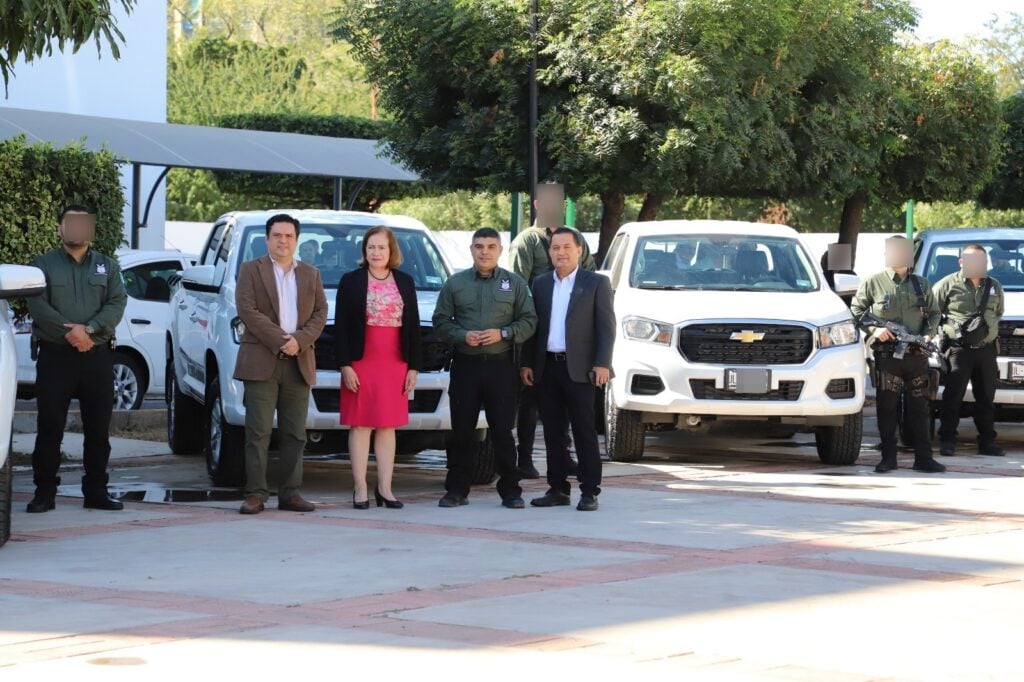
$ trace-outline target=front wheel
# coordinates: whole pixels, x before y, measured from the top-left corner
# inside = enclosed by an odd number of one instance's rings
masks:
[[[165,397],[167,409],[167,439],[172,453],[182,455],[193,455],[203,451],[204,417],[201,405],[182,392],[175,376],[173,360],[168,360],[165,378]]]
[[[10,537],[11,531],[12,497],[13,475],[13,466],[12,462],[13,448],[9,448],[7,457],[0,469],[0,546],[4,545]]]
[[[824,464],[833,465],[853,465],[857,460],[860,453],[863,425],[863,412],[844,416],[842,426],[820,426],[815,428],[815,441],[819,458]]]
[[[113,359],[114,410],[136,410],[141,408],[144,399],[146,388],[143,369],[138,361],[133,357],[122,352],[115,352]]]
[[[208,473],[215,485],[227,487],[243,487],[245,483],[244,428],[229,424],[225,419],[219,379],[215,376],[207,389],[206,408],[207,406],[206,420],[208,440],[205,449]]]
[[[619,409],[614,402],[610,384],[605,390],[605,427],[604,431],[608,457],[613,461],[628,462],[640,461],[643,455],[645,442],[645,427],[641,420],[641,413],[634,411]]]

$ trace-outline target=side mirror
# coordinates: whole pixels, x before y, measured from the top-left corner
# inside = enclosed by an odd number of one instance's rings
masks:
[[[861,281],[858,275],[843,273],[834,273],[834,285],[833,289],[837,295],[854,295],[859,288]]]
[[[218,293],[220,288],[214,284],[215,267],[211,265],[200,265],[191,267],[184,270],[181,277],[181,286],[185,289],[190,291],[210,293]]]
[[[45,292],[46,288],[45,274],[38,268],[28,266],[0,264],[0,298],[5,299],[37,296]]]

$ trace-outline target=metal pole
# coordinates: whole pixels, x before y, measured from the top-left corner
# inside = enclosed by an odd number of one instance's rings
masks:
[[[333,178],[332,210],[341,210],[343,195],[343,179],[339,177]]]
[[[565,225],[572,227],[576,227],[576,203],[572,198],[566,197]]]
[[[513,192],[511,195],[510,230],[510,239],[515,239],[518,234],[521,221],[521,196],[519,192]]]
[[[538,180],[538,155],[537,130],[538,108],[537,69],[538,0],[532,0],[531,5],[530,26],[531,60],[529,83],[529,153],[530,224],[536,224],[536,212],[535,203]]]
[[[906,232],[906,238],[912,241],[914,233],[914,211],[915,201],[911,199],[906,202],[906,224],[905,228]]]
[[[138,163],[132,163],[131,213],[131,225],[130,246],[133,250],[139,248],[141,221],[141,165]]]

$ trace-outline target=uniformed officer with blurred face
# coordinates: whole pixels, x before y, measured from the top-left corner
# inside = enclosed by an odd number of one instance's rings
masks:
[[[36,391],[37,397],[37,436],[32,459],[36,491],[26,510],[31,514],[54,510],[63,435],[70,401],[78,398],[84,435],[84,474],[81,484],[85,508],[120,510],[123,504],[109,496],[107,467],[110,453],[109,431],[114,401],[113,366],[111,343],[126,306],[127,298],[117,261],[92,249],[91,244],[95,236],[96,218],[82,205],[70,205],[60,214],[59,231],[61,246],[37,257],[31,264],[44,272],[48,284],[45,295],[27,300],[33,323],[33,334],[38,344]]]
[[[902,358],[895,357],[895,336],[884,327],[863,326],[864,330],[873,337],[877,418],[881,438],[882,458],[875,471],[883,474],[897,468],[897,408],[900,395],[905,391],[907,421],[905,427],[912,437],[915,451],[914,470],[931,473],[945,471],[945,466],[934,460],[930,441],[929,424],[930,399],[928,354],[918,347],[910,346]],[[938,327],[939,313],[930,286],[925,279],[908,271],[912,262],[911,245],[903,236],[896,236],[886,240],[886,269],[863,281],[851,304],[851,310],[856,320],[869,311],[881,318],[901,324],[913,333],[933,337]]]

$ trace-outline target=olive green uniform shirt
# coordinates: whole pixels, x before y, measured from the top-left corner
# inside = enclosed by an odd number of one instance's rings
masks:
[[[512,271],[531,284],[538,276],[554,271],[549,257],[548,248],[553,230],[532,226],[519,233],[510,245],[509,261]],[[595,262],[585,239],[580,235],[583,251],[579,262],[580,266],[589,271],[595,271]]]
[[[450,276],[442,286],[432,319],[435,332],[440,339],[453,344],[460,354],[497,354],[509,351],[514,344],[521,344],[532,336],[537,324],[537,317],[529,287],[523,278],[502,268],[497,268],[487,277],[481,276],[473,267]],[[465,339],[468,332],[486,329],[507,329],[507,338],[497,343],[483,346],[469,346]]]
[[[953,273],[945,277],[936,284],[933,291],[940,312],[946,319],[941,329],[948,338],[953,339],[957,337],[957,325],[965,323],[972,315],[979,311],[984,290],[984,280],[978,288],[960,272]],[[992,343],[998,335],[998,324],[1004,312],[1004,294],[1002,286],[997,280],[989,277],[989,297],[983,317],[988,327],[988,333],[984,340],[984,344]]]
[[[117,261],[90,248],[80,264],[62,248],[56,248],[37,257],[29,264],[42,269],[48,285],[44,295],[27,299],[28,309],[33,321],[33,332],[40,341],[68,345],[64,335],[70,330],[63,326],[68,323],[90,326],[96,330],[91,337],[96,344],[107,342],[114,337],[116,327],[122,318],[128,300]]]
[[[912,333],[933,337],[938,329],[940,313],[931,288],[927,280],[922,277],[908,273],[907,277],[900,279],[894,270],[887,268],[863,281],[851,303],[851,311],[856,319],[868,311],[883,319],[904,325]],[[918,296],[911,277],[916,277],[920,283],[924,301],[924,313],[919,304]],[[874,331],[872,327],[864,326],[865,330],[870,333]]]

